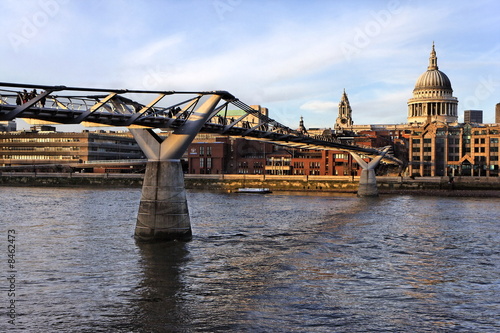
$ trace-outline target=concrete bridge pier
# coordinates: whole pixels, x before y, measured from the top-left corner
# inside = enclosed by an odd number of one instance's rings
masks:
[[[180,160],[167,160],[165,161],[148,161],[144,178],[141,197],[137,219],[135,233],[135,237],[141,240],[149,241],[158,240],[180,240],[187,241],[191,239],[192,233],[184,183],[183,172]]]
[[[361,166],[362,170],[359,181],[359,184],[357,194],[358,197],[374,197],[378,196],[378,191],[375,172],[375,169],[384,156],[389,151],[390,147],[387,147],[382,150],[381,154],[373,159],[368,163],[361,158],[357,153],[350,152],[353,157],[360,166]]]
[[[180,160],[183,154],[210,116],[221,98],[219,95],[212,95],[208,100],[195,110],[182,126],[178,128],[165,139],[163,139],[150,129],[130,129],[140,147],[148,158],[143,185],[135,232],[136,239],[143,241],[169,241],[173,240],[190,241],[192,233],[184,183],[184,176]]]

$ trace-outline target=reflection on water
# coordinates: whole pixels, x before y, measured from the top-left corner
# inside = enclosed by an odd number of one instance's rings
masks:
[[[189,254],[186,248],[186,243],[172,242],[161,244],[140,244],[140,254],[143,261],[143,278],[139,285],[140,297],[137,301],[140,309],[140,315],[137,319],[137,329],[143,328],[144,332],[173,332],[181,330],[184,324],[190,322],[190,310],[182,300],[181,296],[187,288],[181,278],[181,269],[189,260]]]
[[[498,199],[448,198],[432,198],[405,196],[383,196],[379,198],[360,198],[350,195],[273,194],[267,195],[223,194],[192,191],[188,193],[194,237],[190,243],[143,244],[135,242],[132,237],[140,193],[140,189],[98,190],[39,188],[0,188],[2,204],[2,232],[14,227],[19,235],[18,329],[28,331],[129,332],[221,332],[225,331],[286,332],[365,332],[369,331],[426,332],[452,331],[456,332],[499,331],[500,327],[498,295],[500,291],[500,228],[496,220]]]

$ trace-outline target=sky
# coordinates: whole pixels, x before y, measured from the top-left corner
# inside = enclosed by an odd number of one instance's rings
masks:
[[[182,0],[1,0],[0,38],[1,82],[7,82],[85,87],[188,91],[227,90],[248,105],[259,105],[269,108],[269,116],[291,128],[297,128],[302,115],[307,128],[333,128],[338,112],[338,103],[345,88],[353,111],[352,117],[355,124],[397,124],[406,122],[408,101],[418,77],[427,70],[429,55],[434,41],[440,69],[450,78],[455,96],[459,101],[459,121],[463,120],[463,110],[483,110],[484,123],[493,123],[495,104],[500,102],[500,2],[496,0],[476,0],[472,1],[378,0]],[[64,131],[64,124],[57,128]],[[20,122],[18,127],[27,126]]]

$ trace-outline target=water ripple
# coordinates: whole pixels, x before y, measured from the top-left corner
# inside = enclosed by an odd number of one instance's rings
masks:
[[[390,196],[367,200],[350,196],[283,195],[247,196],[190,191],[188,195],[194,238],[190,243],[136,244],[132,238],[140,193],[139,189],[105,189],[5,188],[0,192],[2,203],[2,232],[15,227],[18,236],[17,329],[21,332],[272,332],[500,332],[500,278],[500,225],[491,217],[498,215],[498,199],[438,198]]]

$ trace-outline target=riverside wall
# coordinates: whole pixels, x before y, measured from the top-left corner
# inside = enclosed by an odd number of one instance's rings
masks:
[[[294,176],[252,175],[193,175],[185,174],[185,186],[189,189],[199,189],[217,191],[232,191],[242,187],[264,187],[276,191],[311,191],[357,193],[359,177],[329,176],[308,176],[302,175]],[[449,177],[391,177],[377,176],[379,193],[407,193],[429,195],[449,195],[500,196],[500,177],[455,177],[451,183]],[[2,172],[0,176],[0,186],[42,186],[65,187],[142,187],[143,174],[83,173],[76,173]]]

